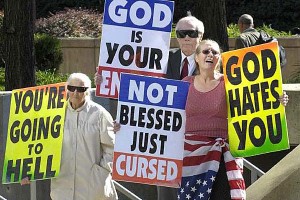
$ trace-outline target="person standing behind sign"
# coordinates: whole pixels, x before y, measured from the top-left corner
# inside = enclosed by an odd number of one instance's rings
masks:
[[[188,75],[192,75],[196,73],[196,66],[194,58],[194,54],[197,47],[199,43],[202,39],[204,32],[204,27],[203,22],[199,20],[193,16],[187,16],[180,19],[177,23],[175,28],[176,32],[176,37],[180,48],[171,49],[169,52],[168,64],[167,68],[167,72],[165,77],[171,79],[180,80]]]
[[[254,46],[258,40],[260,36],[260,32],[257,31],[254,27],[253,19],[251,15],[247,14],[244,14],[240,16],[238,21],[238,25],[240,33],[239,37],[236,38],[235,45],[235,49],[239,49],[247,47]]]
[[[114,143],[113,120],[108,111],[98,104],[94,103],[90,98],[89,93],[91,86],[91,80],[85,74],[79,73],[73,73],[68,77],[66,88],[69,97],[66,112],[62,150],[62,154],[60,172],[58,177],[51,180],[51,198],[54,200],[75,200],[83,199],[95,200],[110,199],[118,199],[116,191],[111,179],[111,171]]]
[[[196,72],[196,65],[194,57],[195,55],[195,51],[199,43],[202,39],[204,32],[204,27],[203,22],[199,20],[193,16],[187,16],[180,19],[177,23],[175,28],[176,32],[176,37],[180,48],[171,49],[169,52],[168,64],[167,69],[166,78],[177,80],[180,80],[189,75],[194,75]],[[166,187],[162,186],[157,186],[157,192],[158,200],[177,200],[177,188]]]

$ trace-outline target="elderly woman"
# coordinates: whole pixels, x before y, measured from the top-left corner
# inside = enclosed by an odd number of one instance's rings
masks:
[[[51,180],[51,198],[54,200],[87,200],[117,199],[117,194],[111,179],[111,168],[114,144],[113,119],[107,110],[92,101],[89,96],[89,91],[91,87],[91,80],[85,74],[79,73],[72,73],[67,81],[66,87],[69,98],[66,110],[66,114],[64,130],[64,135],[62,147],[62,153],[60,173],[58,177]]]

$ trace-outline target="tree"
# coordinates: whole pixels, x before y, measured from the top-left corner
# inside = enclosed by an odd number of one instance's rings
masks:
[[[3,28],[4,42],[4,46],[5,74],[5,90],[11,90],[24,87],[34,86],[36,81],[35,78],[35,67],[34,44],[34,32],[35,10],[35,0],[4,0],[4,11]]]
[[[201,20],[204,24],[205,30],[204,38],[212,39],[218,42],[223,51],[228,51],[229,48],[228,43],[227,25],[226,18],[226,13],[225,0],[208,1],[206,0],[185,0],[187,1],[175,0],[175,11],[178,15],[174,16],[174,22],[176,23],[178,19],[185,16],[188,10],[192,15],[196,17]]]

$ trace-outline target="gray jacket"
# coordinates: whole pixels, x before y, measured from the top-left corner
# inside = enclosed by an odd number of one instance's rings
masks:
[[[249,28],[245,30],[240,34],[240,36],[236,38],[235,47],[235,49],[239,49],[247,47],[254,46],[259,38],[260,37],[260,33],[255,29],[253,28]]]

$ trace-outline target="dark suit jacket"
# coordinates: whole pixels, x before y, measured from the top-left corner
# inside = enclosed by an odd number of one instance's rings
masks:
[[[169,52],[168,64],[167,68],[167,72],[165,76],[165,77],[169,79],[180,80],[180,75],[181,73],[180,70],[182,57],[181,59],[181,50],[178,48],[174,49],[171,49]],[[193,74],[194,76],[196,72],[196,68],[195,71],[194,70]]]

